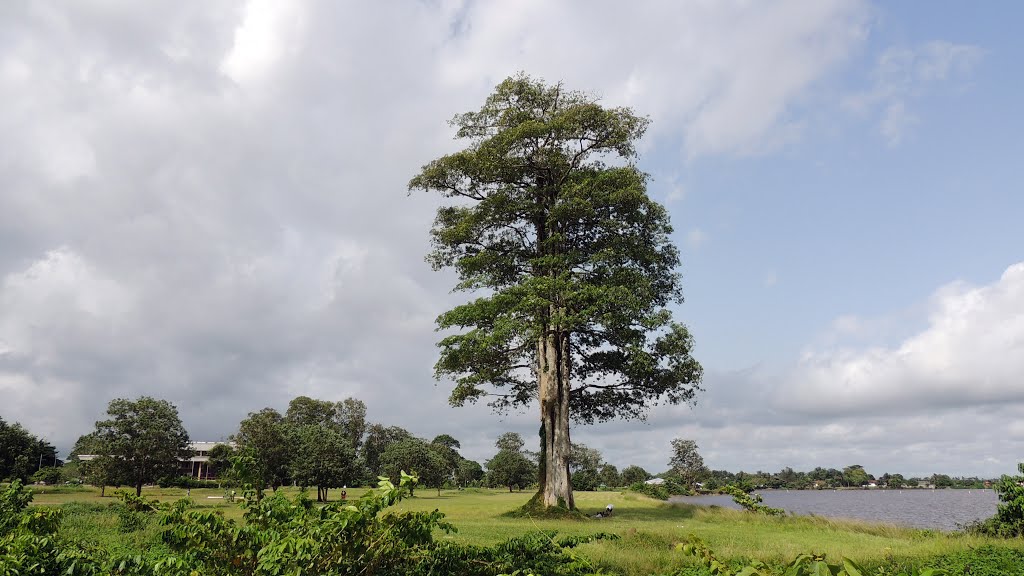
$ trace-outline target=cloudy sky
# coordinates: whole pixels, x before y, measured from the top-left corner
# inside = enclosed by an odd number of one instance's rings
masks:
[[[682,257],[686,302],[675,311],[694,333],[707,376],[697,406],[654,408],[647,422],[618,422],[574,429],[574,439],[600,449],[611,463],[663,470],[673,436],[697,439],[709,467],[748,471],[862,464],[872,473],[995,475],[1012,472],[1024,453],[1024,208],[1020,185],[1024,143],[1021,8],[1015,4],[871,3],[855,0],[676,2],[490,2],[427,0],[416,2],[148,2],[86,0],[65,3],[3,2],[0,16],[0,415],[52,440],[64,452],[101,417],[109,399],[147,394],[174,401],[194,439],[224,439],[247,413],[269,405],[282,410],[293,396],[364,399],[372,421],[401,425],[424,437],[447,432],[463,441],[463,455],[484,460],[501,431],[536,434],[534,410],[496,417],[484,406],[449,408],[450,383],[432,380],[436,315],[466,296],[451,293],[453,274],[433,272],[423,260],[437,198],[405,189],[422,164],[459,146],[445,120],[479,106],[496,83],[520,70],[632,107],[654,121],[642,147],[641,167],[654,177],[648,192],[670,209]]]

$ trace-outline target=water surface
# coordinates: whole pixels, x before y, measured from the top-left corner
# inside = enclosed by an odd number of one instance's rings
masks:
[[[775,490],[759,491],[765,505],[783,509],[794,514],[878,521],[914,527],[953,531],[966,524],[995,515],[998,499],[993,490],[939,490],[917,489],[915,490]],[[738,508],[730,496],[712,495],[708,496],[674,496],[669,501]]]

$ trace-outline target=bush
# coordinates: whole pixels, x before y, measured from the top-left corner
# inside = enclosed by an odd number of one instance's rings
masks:
[[[648,484],[644,482],[636,482],[628,488],[632,491],[637,492],[659,500],[668,500],[670,494],[667,488],[663,485]]]
[[[986,520],[976,522],[965,527],[966,531],[973,533],[1008,538],[1024,536],[1024,481],[1024,462],[1017,465],[1022,476],[1012,476],[1004,475],[995,487],[999,495],[1000,504],[998,506],[996,515]]]
[[[158,480],[157,485],[161,488],[180,488],[184,489],[195,488],[220,488],[223,483],[213,480],[202,480],[186,476],[178,476],[176,477],[166,477]]]

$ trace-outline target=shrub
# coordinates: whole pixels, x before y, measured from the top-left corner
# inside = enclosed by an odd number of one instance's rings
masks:
[[[659,500],[667,500],[670,496],[668,489],[663,485],[648,484],[644,482],[636,482],[628,488],[632,491],[637,492]]]

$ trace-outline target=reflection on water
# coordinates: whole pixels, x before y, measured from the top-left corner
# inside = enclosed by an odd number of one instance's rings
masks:
[[[995,515],[998,500],[997,495],[991,490],[943,490],[771,490],[758,492],[763,498],[765,505],[783,509],[798,515],[814,515],[838,518],[850,518],[886,522],[914,527],[947,530],[957,530],[959,526]],[[711,496],[673,496],[670,501],[738,508],[730,496],[715,495]]]

